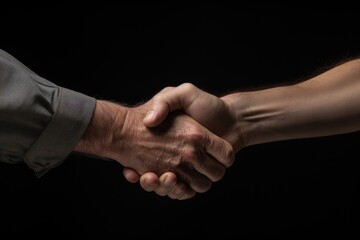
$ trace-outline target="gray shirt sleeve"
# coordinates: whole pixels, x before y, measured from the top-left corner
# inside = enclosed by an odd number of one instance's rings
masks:
[[[36,175],[41,176],[49,170],[59,165],[71,153],[90,121],[95,107],[95,98],[59,86],[39,76],[9,54],[0,49],[0,161],[11,163],[17,163],[23,161],[34,171]]]

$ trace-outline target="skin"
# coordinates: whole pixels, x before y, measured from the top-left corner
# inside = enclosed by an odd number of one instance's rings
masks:
[[[183,84],[175,88],[168,88],[158,94],[154,98],[150,117],[144,119],[144,124],[149,127],[154,127],[161,123],[171,111],[180,110],[186,113],[221,137],[225,139],[233,146],[235,153],[247,146],[263,143],[285,140],[326,136],[349,133],[360,130],[360,59],[354,59],[338,65],[314,77],[297,84],[248,92],[240,92],[229,94],[220,98],[205,92],[193,85],[188,83]],[[164,184],[162,176],[158,177],[152,173],[147,173],[141,176],[131,169],[124,169],[125,176],[130,176],[135,183],[138,179],[145,191],[154,191],[164,196],[168,196],[175,199],[183,199],[186,194],[186,189],[176,189],[181,184],[172,173],[164,173],[170,175],[175,182]],[[188,198],[194,197],[189,195]]]
[[[233,164],[235,156],[231,145],[208,130],[187,115],[172,112],[161,125],[151,128],[144,126],[143,121],[146,113],[150,111],[151,102],[135,107],[126,107],[119,104],[107,101],[97,100],[94,115],[86,131],[76,146],[74,151],[100,158],[115,160],[125,167],[132,169],[141,175],[151,171],[157,176],[169,171],[176,174],[176,179],[169,178],[171,184],[179,178],[183,185],[178,188],[190,196],[197,192],[206,192],[210,188],[212,183],[221,179],[224,175],[225,169]],[[131,176],[127,180],[132,181]],[[162,181],[166,182],[163,176]]]
[[[150,128],[157,126],[165,120],[169,113],[177,110],[181,110],[209,129],[223,138],[236,147],[235,151],[239,151],[243,146],[241,135],[233,131],[237,120],[230,110],[225,101],[213,95],[203,91],[189,83],[185,83],[177,87],[166,87],[152,98],[152,110],[148,112],[143,124]],[[145,174],[141,176],[131,169],[125,168],[123,173],[126,179],[130,182],[135,183],[139,181],[142,188],[149,192],[154,192],[161,196],[167,196],[173,199],[183,200],[193,198],[197,193],[190,193],[187,188],[181,181],[177,181],[177,175],[172,172],[167,172],[159,177],[155,174],[151,172]],[[168,180],[166,185],[164,179]]]

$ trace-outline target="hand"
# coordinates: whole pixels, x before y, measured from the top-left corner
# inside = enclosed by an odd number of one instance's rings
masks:
[[[243,147],[242,138],[236,130],[236,116],[233,115],[227,102],[222,99],[203,91],[188,82],[177,87],[167,87],[153,97],[151,101],[152,111],[148,112],[144,120],[144,124],[149,127],[153,127],[159,125],[168,115],[171,111],[180,110],[189,115],[198,122],[209,129],[213,132],[231,143],[237,152]],[[161,177],[156,181],[153,173],[147,173],[141,176],[130,169],[124,169],[124,175],[127,180],[132,182],[136,182],[140,179],[140,183],[143,188],[148,191],[153,191],[162,196],[167,195],[172,198],[176,199],[180,196],[187,199],[193,196],[187,193],[188,191],[181,182],[177,183],[175,178],[169,178],[174,180],[174,182],[165,184]],[[148,181],[152,183],[147,185]]]
[[[180,181],[177,181],[177,176],[171,172],[167,172],[158,177],[155,173],[151,172],[146,173],[140,176],[133,170],[128,168],[124,168],[124,172],[123,173],[126,179],[130,182],[135,183],[140,180],[140,185],[145,191],[152,192],[154,191],[157,194],[161,196],[167,196],[172,199],[183,200],[189,199],[195,196],[197,193]]]
[[[223,176],[226,168],[232,165],[235,157],[231,145],[205,128],[188,116],[177,112],[172,113],[161,125],[152,128],[148,128],[143,124],[143,120],[147,112],[151,110],[151,103],[146,103],[140,106],[131,108],[125,107],[115,103],[98,100],[93,118],[82,139],[77,146],[75,150],[81,152],[116,160],[125,167],[134,170],[139,174],[150,172],[160,175],[166,172],[174,172],[181,182],[190,188],[189,192],[205,192],[210,188],[212,182],[220,180]]]
[[[176,110],[180,110],[210,130],[217,135],[231,143],[235,149],[235,151],[239,151],[242,146],[240,141],[242,138],[238,134],[234,134],[235,126],[237,120],[230,109],[230,107],[225,100],[204,91],[189,83],[185,83],[175,87],[166,87],[152,98],[151,103],[151,111],[148,112],[144,120],[144,126],[151,127],[157,126],[162,123],[169,113]]]

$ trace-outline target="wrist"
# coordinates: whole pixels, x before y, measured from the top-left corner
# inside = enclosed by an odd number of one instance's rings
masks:
[[[236,93],[232,94],[229,94],[225,96],[221,97],[221,99],[224,103],[233,120],[229,125],[231,126],[228,131],[228,135],[226,136],[226,140],[231,144],[236,152],[245,147],[250,145],[250,141],[249,136],[251,136],[251,129],[252,125],[245,121],[243,114],[245,110],[247,105],[248,104],[244,103],[248,101],[244,99],[248,96],[241,93]]]
[[[244,142],[245,146],[290,139],[292,136],[292,129],[297,120],[293,116],[294,106],[298,105],[297,89],[291,86],[285,87],[278,87],[255,91],[242,93],[239,93],[238,100],[240,103],[236,108],[237,118],[244,137]]]
[[[112,146],[112,142],[114,137],[113,134],[115,132],[114,125],[116,121],[117,131],[122,127],[126,117],[127,112],[126,108],[114,103],[107,101],[97,100],[95,110],[91,120],[86,130],[78,143],[75,147],[74,151],[99,157],[107,158],[111,158],[109,146]]]

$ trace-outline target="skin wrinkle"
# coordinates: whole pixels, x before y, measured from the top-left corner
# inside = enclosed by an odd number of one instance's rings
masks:
[[[184,149],[184,146],[187,144],[182,141],[182,145],[173,146],[174,150],[171,150],[171,153],[165,153],[163,148],[158,159],[165,159],[165,156],[168,155],[172,155],[168,157],[166,157],[167,160],[165,160],[166,162],[171,163],[172,168],[174,168],[179,165],[182,161],[181,156],[175,157],[177,156],[173,154],[177,152],[177,149]],[[163,126],[160,128],[151,128],[150,131],[156,134],[158,131],[161,135],[164,131],[164,128],[166,128],[169,126]],[[180,129],[176,129],[175,134],[175,138],[178,139],[184,139],[183,136],[184,136],[184,132],[179,130]]]
[[[240,121],[237,119],[242,119],[243,117],[243,112],[234,111],[232,109],[231,101],[229,104],[224,104],[227,108],[229,113],[230,112],[234,112],[234,122],[232,123],[235,127],[234,126],[235,131],[230,131],[230,127],[228,130],[229,132],[229,136],[231,136],[233,132],[235,132],[235,136],[233,137],[228,137],[233,141],[229,141],[234,143],[238,142],[239,143],[232,147],[234,147],[234,151],[237,152],[241,150],[243,148],[248,145],[249,133],[244,129],[247,129],[245,122]],[[248,110],[245,108],[244,113]]]
[[[164,167],[163,163],[162,165],[160,159],[164,159],[161,157],[163,154],[163,152],[161,153],[157,156],[155,161],[155,165],[157,169],[161,169],[161,171],[171,171],[172,169],[172,167],[168,168]],[[140,159],[143,164],[143,165],[147,165],[146,157],[143,157],[149,154],[145,152],[147,151],[144,152],[146,153],[142,153],[140,152],[137,157]],[[149,147],[145,147],[146,150]]]
[[[174,166],[178,166],[183,162],[185,161],[182,159],[182,155],[178,155],[178,157],[176,157],[172,156],[169,160],[169,163],[171,163],[173,167]],[[186,139],[186,138],[181,137],[185,135],[184,133],[186,132],[182,131],[179,131],[181,130],[177,129],[175,134],[176,138],[181,139]],[[187,144],[182,141],[182,145],[176,146],[179,148],[184,149],[184,146]],[[175,150],[174,152],[176,152]]]
[[[251,108],[242,115],[244,120],[246,121],[253,122],[258,122],[263,121],[267,119],[273,119],[274,117],[278,118],[283,115],[283,111],[280,110],[275,108],[264,105],[265,106],[259,106],[258,108],[254,107],[255,108]]]
[[[194,147],[191,148],[191,150],[185,147],[188,143],[187,142],[183,142],[183,146],[178,146],[180,147],[187,150],[187,152],[185,152],[180,156],[176,159],[172,158],[171,163],[179,167],[182,169],[190,168],[191,169],[200,169],[204,166],[206,166],[204,159],[203,161],[205,155],[207,154],[205,152],[201,152],[195,151]],[[202,134],[198,134],[196,135],[191,135],[192,139],[199,143],[199,144],[203,142],[204,136],[200,135]],[[184,131],[181,131],[177,130],[176,136],[181,139],[188,139],[182,137],[188,135],[188,131],[182,130]],[[202,159],[202,161],[199,163],[193,159]],[[192,182],[197,181],[199,181],[196,179],[191,179]],[[186,159],[185,159],[181,156],[185,156]],[[193,165],[189,164],[191,163],[195,164]],[[180,176],[182,175],[184,174],[180,174]],[[197,154],[197,156],[194,155]],[[185,179],[182,180],[185,181]]]
[[[155,157],[157,166],[161,168],[163,171],[167,171],[175,169],[186,161],[183,160],[181,156],[174,154],[174,153],[178,152],[178,149],[186,149],[187,142],[186,142],[181,141],[181,145],[174,146],[174,149],[169,151],[165,152],[163,148],[158,149],[159,151],[158,155]],[[161,135],[168,126],[164,125],[157,128],[153,128],[149,129],[150,132],[155,135],[159,134]],[[187,132],[183,130],[181,131],[180,129],[176,129],[175,136],[175,138],[179,139],[183,139],[185,138],[183,137],[187,135]],[[144,164],[146,164],[145,159],[144,161],[145,156],[149,154],[145,151],[144,153],[138,153],[139,158],[143,161]],[[143,149],[150,149],[153,147],[144,145]],[[170,165],[170,167],[165,167],[163,162],[171,164]]]

